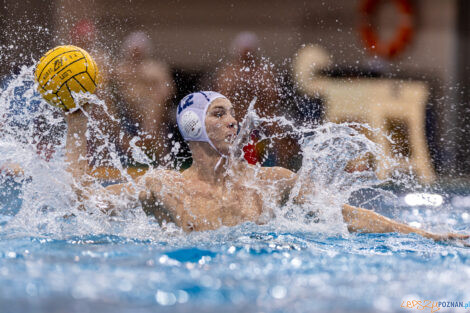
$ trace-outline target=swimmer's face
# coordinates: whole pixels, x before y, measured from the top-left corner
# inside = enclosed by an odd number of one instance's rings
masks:
[[[237,133],[238,126],[233,107],[230,101],[226,99],[220,98],[213,101],[209,107],[206,114],[205,123],[206,131],[209,138],[220,153],[227,155],[231,145]]]

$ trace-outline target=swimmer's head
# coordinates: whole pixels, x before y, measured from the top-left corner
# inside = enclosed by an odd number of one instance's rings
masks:
[[[91,20],[83,19],[79,21],[71,28],[70,33],[71,40],[73,44],[78,46],[86,50],[92,49],[95,42],[97,33],[95,25]]]
[[[258,38],[256,34],[252,32],[246,31],[247,32],[242,32],[237,35],[232,42],[232,50],[233,54],[242,60],[249,59],[255,56],[260,46]]]
[[[237,131],[237,122],[234,117],[233,106],[227,98],[219,93],[210,91],[203,91],[189,94],[181,100],[176,112],[177,124],[182,135],[185,140],[191,142],[207,142],[216,151],[222,155],[228,155],[231,143],[235,136]]]
[[[152,53],[152,49],[153,43],[149,36],[145,32],[141,31],[137,31],[131,33],[124,38],[121,49],[121,53],[124,58],[128,59],[139,60],[143,60],[150,57]]]

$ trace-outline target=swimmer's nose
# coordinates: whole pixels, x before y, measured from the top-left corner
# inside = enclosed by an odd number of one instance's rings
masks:
[[[231,117],[231,118],[228,125],[229,128],[235,128],[237,125],[237,120],[236,122],[235,118]]]

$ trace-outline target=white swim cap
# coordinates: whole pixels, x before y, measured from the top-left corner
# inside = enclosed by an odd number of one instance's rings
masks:
[[[180,102],[177,109],[176,118],[179,130],[183,137],[187,141],[196,141],[207,142],[218,152],[217,148],[212,143],[207,134],[205,126],[205,119],[207,110],[212,102],[218,98],[222,98],[226,99],[226,97],[219,93],[211,91],[202,91],[198,92],[192,93],[183,98]]]

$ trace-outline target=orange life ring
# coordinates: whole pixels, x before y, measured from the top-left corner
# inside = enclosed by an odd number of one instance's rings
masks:
[[[413,36],[414,30],[413,24],[414,20],[414,15],[412,6],[409,0],[387,0],[393,2],[400,13],[401,17],[401,21],[395,32],[395,34],[391,40],[386,42],[381,41],[377,33],[372,24],[372,20],[382,0],[364,0],[361,5],[362,20],[360,29],[362,37],[368,49],[374,53],[383,57],[391,59],[399,54],[404,50],[411,40]]]

